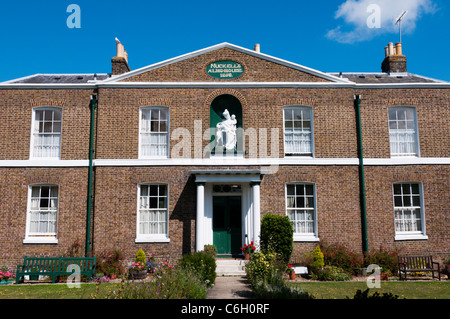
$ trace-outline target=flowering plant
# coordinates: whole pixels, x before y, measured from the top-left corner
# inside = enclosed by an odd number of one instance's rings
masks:
[[[242,252],[247,253],[251,253],[256,250],[256,246],[255,248],[254,243],[255,242],[251,241],[250,245],[245,244],[244,247],[242,247],[240,248]]]
[[[290,274],[294,272],[295,272],[295,271],[292,265],[288,265],[287,273]]]
[[[131,269],[136,271],[140,271],[145,269],[145,264],[143,262],[139,261],[136,262],[131,265]]]
[[[0,281],[6,281],[8,280],[16,277],[10,268],[3,267],[1,268],[0,269]]]

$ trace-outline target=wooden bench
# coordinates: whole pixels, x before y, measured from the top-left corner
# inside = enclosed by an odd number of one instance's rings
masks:
[[[24,281],[24,276],[30,276],[30,278],[38,278],[38,276],[48,276],[52,278],[52,282],[55,283],[58,276],[71,275],[74,273],[74,269],[67,268],[71,265],[79,265],[80,275],[86,275],[90,280],[95,274],[96,257],[29,257],[25,256],[24,259],[23,264],[17,266],[16,275],[16,285]]]
[[[434,273],[437,272],[438,274],[439,280],[441,280],[439,263],[433,261],[431,256],[398,256],[399,276],[400,280],[402,280],[402,272],[404,275],[403,279],[406,280],[407,276],[407,273],[416,272],[432,272],[433,280],[435,277]],[[437,268],[433,267],[437,264]]]

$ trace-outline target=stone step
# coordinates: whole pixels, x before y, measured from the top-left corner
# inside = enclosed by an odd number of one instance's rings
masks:
[[[216,272],[217,276],[241,276],[245,275],[245,264],[249,261],[247,261],[240,259],[225,259],[217,258],[216,261]]]

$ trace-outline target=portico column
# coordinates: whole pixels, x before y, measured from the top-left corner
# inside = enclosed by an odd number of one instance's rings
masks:
[[[201,251],[203,250],[204,242],[204,231],[202,226],[204,217],[204,205],[205,199],[204,195],[205,183],[203,182],[196,182],[197,186],[197,199],[196,222],[196,251]]]
[[[260,222],[261,224],[260,217],[260,183],[259,181],[257,182],[251,182],[252,191],[253,207],[253,240],[255,245],[259,246],[260,232]]]

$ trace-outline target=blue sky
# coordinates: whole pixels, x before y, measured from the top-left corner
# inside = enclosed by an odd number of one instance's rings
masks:
[[[261,0],[199,1],[156,1],[52,0],[30,1],[17,0],[0,2],[0,26],[2,31],[0,57],[2,64],[0,82],[37,73],[111,73],[111,58],[116,54],[115,37],[119,38],[127,50],[131,69],[135,69],[223,42],[227,42],[250,49],[258,42],[261,46],[261,52],[325,72],[380,72],[385,48],[388,42],[398,42],[399,34],[392,22],[405,8],[408,12],[404,19],[402,37],[403,51],[407,58],[409,72],[450,82],[449,52],[450,48],[450,0],[394,0],[270,1]],[[69,28],[66,21],[73,12],[66,12],[69,4],[77,4],[80,9],[81,28]],[[371,4],[377,5],[378,11],[366,11]],[[368,18],[372,24],[372,28],[368,28]]]

